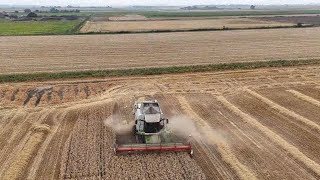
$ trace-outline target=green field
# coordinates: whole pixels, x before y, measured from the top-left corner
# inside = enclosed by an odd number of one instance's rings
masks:
[[[286,15],[305,14],[320,14],[320,10],[301,10],[297,11],[216,11],[190,12],[182,12],[184,11],[176,12],[160,12],[162,11],[154,12],[145,12],[141,13],[141,15],[145,15],[147,17],[205,17],[224,16],[246,16],[265,15]]]
[[[52,34],[70,34],[75,32],[79,26],[81,22],[82,21],[52,21],[48,22],[42,21],[23,22],[1,21],[0,22],[0,35],[31,35]]]
[[[183,17],[198,17],[233,16],[244,16],[267,15],[286,15],[309,14],[320,14],[320,10],[308,10],[286,11],[282,10],[276,11],[123,11],[119,11],[91,12],[69,13],[39,13],[39,16],[47,16],[54,15],[58,16],[67,15],[76,15],[86,17],[86,20],[93,16],[121,16],[131,14],[136,14],[143,15],[150,18]],[[44,35],[67,34],[76,34],[84,22],[84,21],[41,21],[16,22],[10,21],[0,20],[0,36],[3,35]]]
[[[105,12],[93,13],[94,16],[118,16],[130,14],[137,14],[152,18],[153,17],[206,17],[225,16],[246,16],[267,15],[288,15],[309,14],[320,14],[320,10],[295,10],[297,11],[290,10],[286,10],[268,11],[262,10],[260,11],[109,11]]]

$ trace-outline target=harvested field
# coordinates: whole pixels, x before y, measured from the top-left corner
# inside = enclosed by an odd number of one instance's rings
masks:
[[[90,18],[90,21],[94,22],[98,22],[115,21],[137,21],[146,20],[150,19],[146,17],[141,15],[135,15],[131,14],[133,15],[116,16],[97,16]]]
[[[149,19],[142,15],[136,15],[130,14],[132,15],[118,16],[113,16],[108,18],[108,20],[113,21],[131,21],[145,20]]]
[[[214,64],[221,63],[276,60],[294,60],[319,59],[320,43],[320,29],[316,28],[306,28],[302,29],[284,29],[262,30],[249,30],[214,32],[200,32],[137,34],[109,35],[90,35],[68,36],[38,36],[16,37],[0,37],[0,74],[34,72],[53,72],[106,69],[115,69],[150,67],[159,67],[201,64]]]
[[[90,21],[86,22],[86,23],[80,31],[84,33],[89,32],[109,32],[136,31],[145,31],[168,30],[181,30],[204,29],[212,29],[235,28],[249,28],[268,27],[289,26],[296,25],[291,23],[286,23],[266,21],[261,21],[256,19],[242,18],[230,18],[208,19],[195,19],[165,20],[157,20],[147,21],[143,19],[139,21],[128,21],[132,19],[128,17],[126,22],[126,18],[115,18],[111,20],[115,22],[105,21],[97,21],[99,22]]]
[[[320,133],[319,129],[320,73],[320,66],[303,66],[299,67],[202,73],[97,79],[0,84],[0,178],[7,179],[17,178],[26,179],[320,179]],[[115,141],[115,131],[103,123],[110,118],[125,123],[130,123],[132,116],[131,106],[134,101],[143,98],[157,98],[171,122],[178,118],[189,119],[196,125],[197,133],[191,132],[195,154],[193,159],[186,153],[153,153],[142,155],[137,154],[117,156],[113,154],[112,145]]]

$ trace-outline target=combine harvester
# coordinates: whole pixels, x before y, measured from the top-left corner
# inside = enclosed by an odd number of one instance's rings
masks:
[[[115,144],[114,150],[116,153],[127,152],[132,152],[155,151],[184,151],[188,152],[192,157],[193,151],[190,143],[172,142],[171,131],[167,128],[169,120],[165,118],[163,113],[158,102],[155,100],[151,101],[135,102],[134,108],[135,124],[133,128],[133,133],[135,137],[136,143],[126,144]]]

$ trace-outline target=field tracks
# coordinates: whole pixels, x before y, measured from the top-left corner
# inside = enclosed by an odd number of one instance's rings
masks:
[[[316,131],[320,132],[320,126],[314,122],[292,111],[282,106],[259,94],[249,89],[246,89],[245,91],[256,98],[270,106],[272,108],[276,110],[281,113],[291,117],[294,117],[292,118],[302,122],[307,125],[313,129],[318,130]]]
[[[43,124],[44,119],[46,119],[53,110],[41,110],[41,111],[31,114],[27,116],[20,117],[25,120],[19,123],[16,128],[12,130],[11,138],[10,136],[8,143],[1,152],[5,154],[11,151],[10,156],[0,156],[0,160],[4,163],[0,167],[0,177],[3,177],[3,179],[15,179],[21,177],[25,172],[26,168],[31,159],[35,156],[35,152],[43,140],[50,131],[50,126]],[[21,138],[19,145],[13,146],[12,144],[17,138]],[[21,134],[25,130],[25,133],[22,137]],[[28,128],[24,130],[23,129],[23,128]],[[29,122],[26,124],[27,120]]]
[[[228,101],[225,97],[221,96],[218,96],[217,99],[220,102],[228,109],[232,112],[241,117],[241,119],[255,127],[265,134],[268,138],[272,140],[289,153],[296,159],[301,162],[308,168],[312,170],[314,172],[319,176],[320,176],[320,165],[315,162],[304,154],[297,148],[289,143],[277,134],[262,124],[260,122],[249,115],[243,112],[234,105]]]
[[[296,97],[300,99],[310,103],[318,107],[320,107],[320,101],[317,100],[311,97],[299,92],[300,91],[292,90],[288,90],[286,91],[292,94]]]
[[[25,169],[30,161],[34,155],[36,149],[40,144],[45,137],[46,133],[50,132],[50,128],[46,125],[37,125],[33,127],[32,126],[32,131],[30,136],[27,141],[24,145],[22,149],[16,155],[13,160],[8,167],[4,172],[2,177],[4,180],[9,179],[7,180],[21,178],[21,177],[25,171]]]
[[[61,118],[58,118],[61,113],[62,112],[55,112],[54,116],[53,117],[53,121],[57,122],[51,129],[46,139],[45,139],[37,153],[37,155],[31,166],[27,179],[36,179],[36,174],[38,169],[40,165],[44,155],[52,139],[58,130],[61,124],[59,120],[64,118],[66,114],[65,112]],[[53,165],[52,168],[55,169],[55,165]]]
[[[253,180],[251,179],[256,179],[256,176],[244,165],[240,162],[238,160],[234,154],[233,154],[231,149],[227,143],[223,142],[220,140],[216,139],[214,134],[213,134],[212,130],[205,120],[202,119],[198,114],[193,111],[186,99],[182,96],[177,96],[178,101],[181,105],[183,111],[189,115],[199,126],[200,124],[201,132],[205,133],[207,139],[217,146],[217,149],[221,156],[223,160],[233,168],[241,179],[248,179]]]
[[[9,119],[8,125],[3,128],[3,132],[0,132],[0,137],[6,137],[6,142],[1,149],[0,154],[0,175],[4,168],[10,161],[10,159],[14,158],[15,154],[16,153],[21,150],[21,149],[29,137],[30,135],[29,124],[31,124],[27,121],[32,121],[36,119],[40,120],[42,116],[43,118],[48,114],[44,112],[43,112],[41,117],[40,117],[39,113],[34,113],[28,114],[24,111],[22,110],[18,110],[11,119]],[[18,140],[19,141],[20,141],[19,145],[14,144],[12,143],[19,134],[20,136]],[[22,136],[21,137],[22,131],[21,133],[23,127],[24,127],[28,128]],[[10,136],[6,135],[10,130],[11,134]],[[15,129],[11,127],[15,125],[16,124],[16,125]],[[13,122],[16,121],[20,123],[17,124]],[[20,122],[19,122],[22,118],[24,120]],[[12,148],[14,148],[14,151],[12,151]]]

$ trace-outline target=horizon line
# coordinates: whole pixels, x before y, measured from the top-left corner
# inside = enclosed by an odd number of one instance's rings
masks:
[[[69,6],[84,7],[104,7],[108,6],[121,7],[130,7],[134,6],[149,7],[171,7],[190,6],[244,6],[248,5],[263,6],[294,6],[305,5],[303,6],[312,5],[320,5],[320,1],[319,3],[313,3],[301,4],[295,3],[277,4],[235,4],[198,4],[180,5],[160,5],[162,4],[154,5],[142,5],[138,4],[126,5],[114,5],[110,4],[102,5],[78,5],[72,4],[62,5],[58,5],[52,4],[48,5],[42,4],[44,5],[28,4],[14,4],[16,5],[10,4],[0,4],[0,6],[50,6],[48,7],[59,6],[65,7]]]

